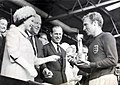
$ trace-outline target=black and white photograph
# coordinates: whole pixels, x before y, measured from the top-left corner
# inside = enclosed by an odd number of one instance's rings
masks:
[[[120,25],[120,0],[0,0],[0,85],[120,85]]]

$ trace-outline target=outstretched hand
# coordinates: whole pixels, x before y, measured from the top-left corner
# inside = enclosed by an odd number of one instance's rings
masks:
[[[59,57],[61,56],[56,55],[53,55],[49,56],[50,61],[56,61],[61,58]]]

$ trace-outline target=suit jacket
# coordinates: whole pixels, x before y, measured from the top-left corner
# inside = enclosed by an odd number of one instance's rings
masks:
[[[66,57],[66,52],[61,48],[60,47],[61,51],[61,56],[59,57],[61,57],[58,61],[54,62],[50,62],[46,63],[47,68],[53,72],[53,76],[54,77],[50,78],[45,79],[47,78],[43,78],[44,81],[48,83],[54,84],[55,85],[59,85],[59,84],[67,82],[66,76],[65,73],[66,63],[66,59],[65,55]],[[45,57],[52,55],[58,55],[58,54],[55,49],[52,43],[48,43],[47,45],[43,46],[43,52]]]
[[[43,45],[41,41],[39,40],[37,36],[34,36],[36,48],[37,53],[37,57],[40,58],[44,57],[43,52]]]
[[[43,46],[42,41],[39,40],[37,36],[34,36],[36,48],[37,54],[38,59],[39,58],[43,58],[44,57],[43,52]],[[37,68],[36,68],[38,72],[38,75],[35,79],[35,81],[42,83],[43,82],[42,78],[43,74],[42,76],[42,71],[45,67],[46,69],[46,64],[42,64],[42,66],[41,64],[39,69]]]
[[[1,72],[1,68],[3,56],[5,45],[6,37],[2,36],[0,38],[0,70]]]

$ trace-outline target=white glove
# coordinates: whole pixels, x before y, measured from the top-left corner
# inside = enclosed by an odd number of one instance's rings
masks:
[[[48,70],[50,69],[45,68],[43,71],[43,73],[46,79],[47,78],[51,78],[53,75],[52,71]]]
[[[35,59],[35,63],[33,64],[37,65],[41,65],[41,64],[54,61],[54,62],[58,60],[59,58],[60,60],[60,56],[56,55],[52,55],[44,58],[37,58]]]
[[[52,55],[48,57],[49,59],[49,61],[56,61],[61,58],[59,57],[61,56],[56,55]]]

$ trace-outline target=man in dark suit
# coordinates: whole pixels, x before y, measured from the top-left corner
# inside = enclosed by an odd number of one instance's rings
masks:
[[[30,35],[28,32],[28,34],[30,37],[31,38],[30,41],[32,45],[34,50],[34,54],[39,58],[43,58],[44,57],[43,52],[43,45],[41,39],[40,41],[38,37],[37,36],[37,35],[40,30],[42,21],[41,22],[41,17],[38,15],[36,15],[34,22],[33,20],[34,24],[34,25],[31,26]],[[35,81],[42,83],[44,81],[40,78],[43,76],[42,73],[43,69],[47,74],[53,75],[51,71],[47,69],[45,64],[43,64],[39,66],[36,66],[37,72],[38,70],[38,75],[35,79]],[[32,33],[32,37],[31,35]]]
[[[51,71],[52,71],[53,75],[49,77],[49,75],[45,73],[43,69],[43,73],[45,77],[43,78],[44,82],[46,82],[52,84],[57,85],[67,82],[66,76],[65,73],[66,64],[66,60],[65,55],[66,57],[66,52],[58,45],[60,45],[60,41],[62,40],[63,31],[61,27],[60,26],[56,26],[52,28],[52,32],[50,34],[51,38],[51,42],[47,44],[44,46],[43,45],[43,50],[44,56],[57,55],[61,56],[60,57],[60,59],[58,61],[54,62],[46,63],[47,68]],[[45,76],[48,75],[48,77]]]

